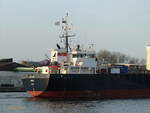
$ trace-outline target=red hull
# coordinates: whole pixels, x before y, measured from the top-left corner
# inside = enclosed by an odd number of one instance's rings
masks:
[[[55,98],[69,98],[67,99],[76,98],[74,99],[78,98],[82,98],[85,99],[83,98],[92,99],[104,99],[102,98],[106,99],[109,98],[107,99],[116,98],[146,98],[150,97],[150,90],[106,90],[102,91],[65,91],[67,92],[59,91],[43,91],[45,92],[41,91],[28,91],[28,93],[34,97],[38,97]]]

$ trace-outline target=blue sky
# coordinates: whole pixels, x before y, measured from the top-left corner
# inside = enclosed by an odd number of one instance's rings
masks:
[[[150,0],[0,0],[0,58],[13,57],[15,61],[28,60],[41,60],[45,59],[44,53],[50,54],[49,52],[50,48],[55,48],[56,43],[60,41],[58,37],[60,32],[60,29],[54,25],[54,22],[62,18],[67,11],[69,13],[71,22],[73,23],[74,33],[76,33],[76,38],[72,39],[76,43],[80,43],[86,45],[90,44],[94,44],[96,51],[103,49],[112,51],[116,51],[124,53],[128,55],[140,58],[145,58],[145,46],[150,43],[150,6],[149,8]]]

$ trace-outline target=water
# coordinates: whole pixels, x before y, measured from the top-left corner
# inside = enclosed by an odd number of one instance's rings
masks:
[[[0,93],[0,113],[150,113],[150,99],[124,99],[106,100],[102,100],[84,101],[72,101],[54,100],[45,99],[33,98],[28,95],[29,94],[23,93]]]

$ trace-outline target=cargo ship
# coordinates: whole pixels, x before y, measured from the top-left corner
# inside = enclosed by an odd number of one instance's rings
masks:
[[[112,66],[107,70],[101,68],[98,64],[96,57],[96,53],[92,45],[86,49],[80,46],[79,44],[72,48],[70,42],[69,44],[69,39],[76,35],[70,35],[70,28],[68,22],[68,14],[62,19],[61,23],[63,32],[60,37],[63,41],[63,47],[57,44],[57,48],[51,50],[50,64],[48,66],[36,67],[34,74],[25,75],[23,79],[22,79],[24,87],[28,93],[34,97],[42,97],[54,99],[100,99],[123,98],[146,98],[150,97],[150,74],[148,73],[139,72],[129,73],[128,68],[123,65]],[[58,22],[55,24],[60,25]]]

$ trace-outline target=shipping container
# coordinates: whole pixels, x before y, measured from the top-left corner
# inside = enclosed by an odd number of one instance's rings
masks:
[[[120,65],[115,65],[111,67],[112,68],[110,69],[115,72],[116,70],[116,74],[117,72],[118,74],[120,69],[120,73],[128,73],[128,66]],[[118,72],[117,70],[118,68]],[[112,69],[113,69],[114,70],[112,70]]]

